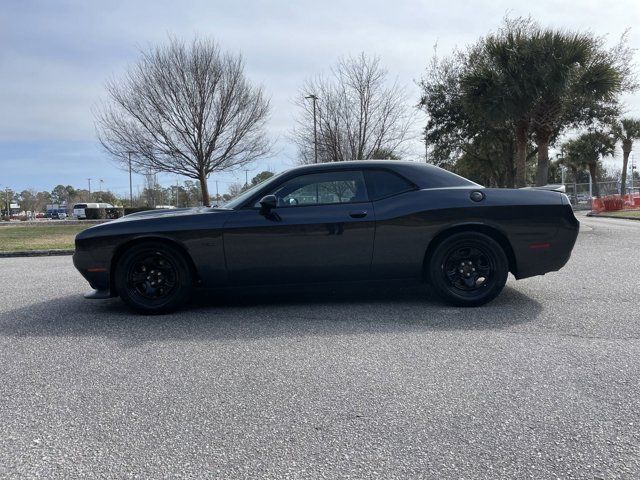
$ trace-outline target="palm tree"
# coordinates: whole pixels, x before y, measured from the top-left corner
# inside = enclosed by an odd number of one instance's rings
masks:
[[[563,146],[561,154],[558,159],[558,164],[564,166],[571,171],[573,179],[573,194],[574,200],[577,204],[577,183],[578,171],[583,169],[583,165],[579,161],[566,155],[564,151],[565,146]]]
[[[521,47],[527,34],[524,30],[507,26],[507,31],[500,35],[493,35],[481,40],[469,54],[467,71],[463,73],[460,79],[463,107],[478,117],[486,120],[490,128],[507,124],[512,128],[515,140],[515,187],[525,187],[527,150],[531,120],[530,107],[536,100],[536,89],[527,85],[531,73],[525,60],[526,56]]]
[[[548,183],[549,146],[565,127],[591,123],[595,117],[603,120],[616,112],[618,94],[627,88],[628,56],[623,49],[604,50],[601,39],[590,34],[544,29],[529,19],[506,20],[502,30],[482,40],[470,56],[469,68],[461,80],[461,88],[468,108],[474,109],[490,122],[507,121],[513,126],[516,143],[516,186],[524,186],[527,138],[531,134],[538,148],[537,186]]]
[[[565,164],[583,167],[588,169],[592,179],[592,190],[593,196],[600,197],[598,181],[598,166],[600,158],[613,155],[615,148],[616,137],[611,133],[602,131],[592,131],[583,134],[576,138],[568,141],[563,145]],[[573,172],[577,173],[577,169]]]
[[[626,195],[626,186],[628,162],[630,154],[632,150],[633,141],[640,139],[640,119],[630,118],[623,118],[614,128],[614,132],[617,138],[622,141],[623,160],[623,164],[621,176],[621,195]]]
[[[551,140],[560,133],[564,126],[580,121],[583,114],[605,116],[614,112],[618,94],[623,90],[623,73],[616,65],[614,59],[600,48],[598,39],[588,34],[562,32],[546,30],[535,32],[530,40],[532,56],[531,61],[536,61],[536,73],[539,77],[543,86],[538,100],[534,103],[532,111],[532,122],[533,137],[538,147],[538,160],[536,182],[539,186],[548,183],[549,147]]]

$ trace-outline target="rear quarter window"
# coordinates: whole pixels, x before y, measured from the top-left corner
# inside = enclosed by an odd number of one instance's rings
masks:
[[[385,170],[365,170],[364,173],[370,200],[377,200],[413,190],[417,188],[413,183],[398,174]]]
[[[421,186],[424,188],[436,188],[459,187],[478,187],[481,186],[471,181],[452,172],[434,166],[424,165],[423,170],[424,174],[421,181]]]

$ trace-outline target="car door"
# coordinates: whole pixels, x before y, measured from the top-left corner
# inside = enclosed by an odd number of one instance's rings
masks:
[[[366,278],[370,271],[373,248],[375,221],[372,205],[369,201],[363,174],[360,170],[337,170],[304,174],[284,180],[268,192],[276,197],[278,206],[268,211],[261,209],[258,202],[236,211],[231,215],[224,228],[224,241],[225,255],[230,282],[234,284],[263,284],[267,283],[290,284],[327,281],[354,280]]]

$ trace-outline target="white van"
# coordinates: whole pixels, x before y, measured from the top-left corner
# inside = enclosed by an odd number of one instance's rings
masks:
[[[104,203],[77,203],[79,204],[74,204],[73,209],[73,216],[78,219],[86,219],[85,208],[113,208],[112,204]]]

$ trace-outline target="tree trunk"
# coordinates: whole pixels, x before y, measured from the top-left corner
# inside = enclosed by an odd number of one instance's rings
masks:
[[[509,142],[508,144],[503,146],[502,152],[502,156],[505,167],[504,169],[504,173],[502,177],[502,183],[498,187],[505,188],[515,188],[514,167],[514,146],[513,142]]]
[[[599,198],[600,196],[599,187],[597,177],[597,163],[589,163],[588,168],[591,176],[592,186],[592,194],[594,197]]]
[[[210,200],[207,182],[207,178],[205,174],[201,173],[199,177],[199,179],[201,190],[201,194],[202,202],[203,206],[210,206]]]
[[[527,128],[526,124],[520,123],[516,125],[515,134],[516,138],[515,173],[515,187],[520,188],[526,186],[526,158],[527,136]]]
[[[623,140],[623,165],[621,175],[621,194],[623,197],[626,193],[626,187],[627,173],[628,161],[631,150],[631,142],[627,140]]]
[[[504,186],[507,188],[514,188],[515,186],[514,178],[513,169],[511,165],[508,165],[505,174],[505,181]]]
[[[536,186],[545,186],[548,182],[549,160],[548,152],[549,148],[549,136],[544,133],[536,136],[538,151],[538,160],[536,180]]]

